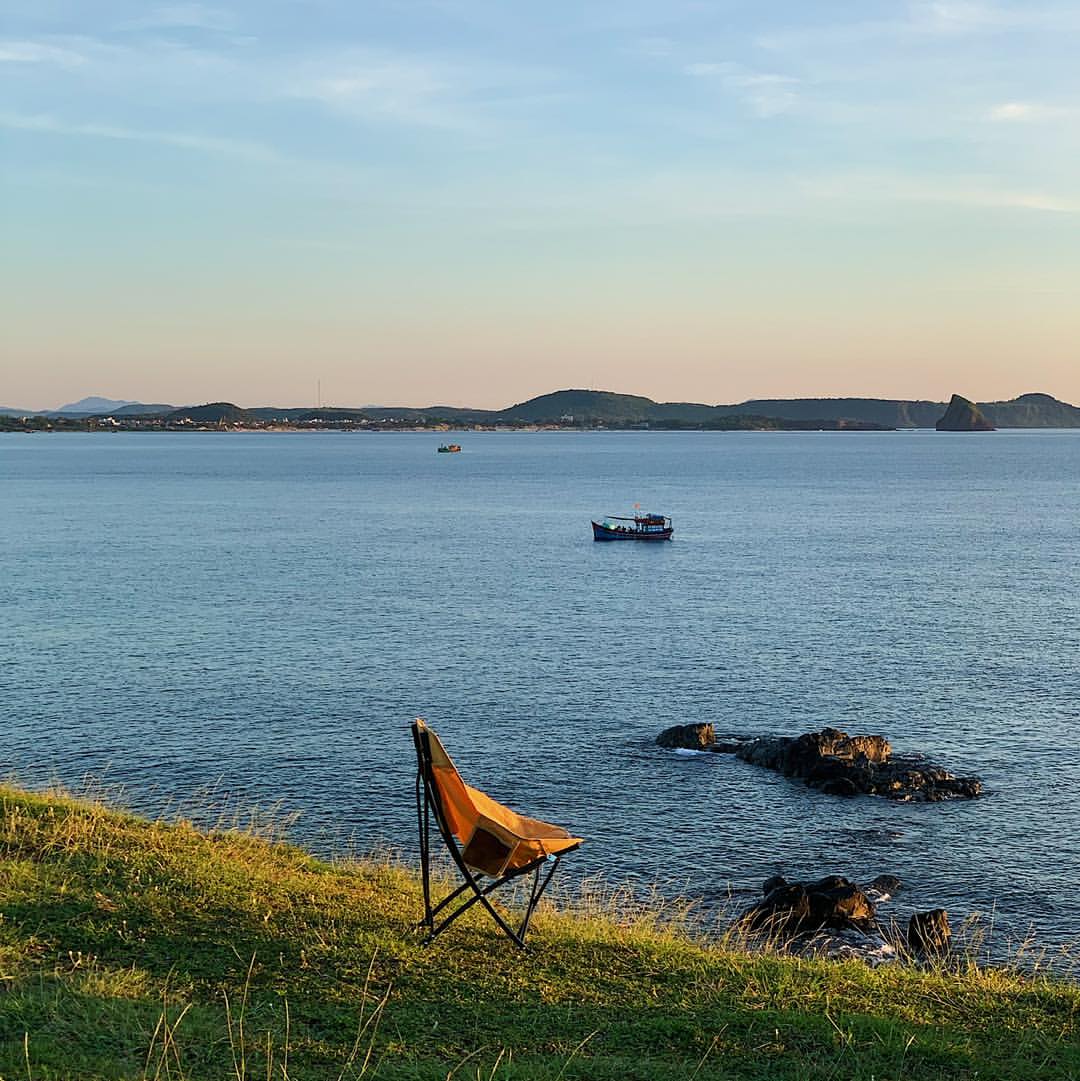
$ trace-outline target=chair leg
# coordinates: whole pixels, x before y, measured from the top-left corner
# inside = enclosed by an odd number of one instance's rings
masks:
[[[552,865],[541,881],[540,873],[542,865],[538,865],[534,873],[533,887],[528,905],[518,932],[520,938],[523,942],[532,917],[545,890],[558,869],[561,857],[556,855]]]
[[[485,887],[481,887],[470,873],[463,871],[467,877],[467,881],[439,904],[434,911],[439,911],[447,903],[468,889],[472,888],[473,894],[438,924],[431,927],[424,943],[429,943],[477,902],[481,903],[495,922],[512,941],[523,949],[525,944],[523,936],[512,928],[493,906],[488,898],[489,894],[513,878],[499,878]]]
[[[431,903],[430,874],[430,838],[429,834],[430,806],[426,785],[422,785],[422,776],[418,771],[416,781],[416,793],[422,885],[425,913],[421,926],[427,926],[430,932],[434,927],[434,914]]]
[[[433,918],[449,904],[467,890],[472,889],[473,895],[464,901],[439,924],[431,923],[425,944],[431,941],[477,902],[481,903],[499,927],[520,948],[525,948],[525,938],[532,918],[542,896],[558,868],[561,857],[557,856],[545,874],[541,874],[543,864],[538,864],[533,873],[533,882],[525,912],[519,927],[515,931],[493,906],[488,898],[495,890],[519,876],[513,875],[497,879],[485,887],[481,887],[472,874],[462,865],[461,869],[466,881],[431,909]]]
[[[508,938],[520,948],[525,948],[525,942],[520,936],[499,913],[484,894],[479,894],[472,898],[446,918],[425,941],[431,941],[478,901]]]

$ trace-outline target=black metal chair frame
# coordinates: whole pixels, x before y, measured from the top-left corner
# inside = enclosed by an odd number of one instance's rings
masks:
[[[520,948],[525,949],[525,937],[533,915],[542,896],[558,869],[563,853],[577,849],[578,845],[553,856],[543,856],[521,867],[499,876],[490,876],[473,870],[464,862],[461,846],[449,827],[440,795],[434,779],[428,732],[414,724],[411,728],[417,755],[416,798],[425,916],[417,926],[428,930],[423,944],[428,944],[460,916],[478,902],[484,907],[502,931]],[[452,859],[465,881],[445,897],[433,904],[430,866],[431,838],[430,823],[432,816]],[[528,901],[521,921],[516,929],[498,912],[489,899],[490,895],[505,884],[531,873],[533,877]],[[440,920],[436,918],[465,893],[470,894]],[[479,879],[491,879],[485,883]]]

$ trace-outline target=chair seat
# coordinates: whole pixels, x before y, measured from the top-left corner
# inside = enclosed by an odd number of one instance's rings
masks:
[[[486,874],[502,874],[579,846],[583,840],[569,834],[565,829],[540,820],[521,815],[462,781],[456,771],[436,768],[434,774],[448,822],[454,835],[463,847],[463,858],[468,865]]]

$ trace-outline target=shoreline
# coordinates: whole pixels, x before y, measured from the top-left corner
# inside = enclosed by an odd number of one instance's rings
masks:
[[[594,427],[573,427],[553,425],[525,425],[509,427],[455,428],[431,428],[400,426],[331,427],[266,425],[255,427],[230,426],[216,427],[135,427],[119,426],[114,428],[65,426],[32,427],[0,427],[0,434],[95,434],[108,435],[124,433],[155,434],[382,434],[466,434],[560,433],[681,434],[733,434],[750,432],[777,434],[834,433],[888,434],[898,431],[933,431],[933,429],[907,429],[863,428],[848,426],[826,427],[769,427],[712,428],[706,427],[649,428],[608,426]]]

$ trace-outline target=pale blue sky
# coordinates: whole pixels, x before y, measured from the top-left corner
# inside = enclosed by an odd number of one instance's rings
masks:
[[[752,396],[849,393],[941,398],[956,390],[981,400],[1041,389],[1080,402],[1080,7],[1075,3],[928,3],[482,2],[478,0],[174,3],[2,0],[0,7],[5,256],[2,404],[44,408],[91,393],[148,400],[307,403],[321,378],[324,400],[342,404],[450,402],[497,406],[562,386],[595,386],[673,398],[728,402]]]

